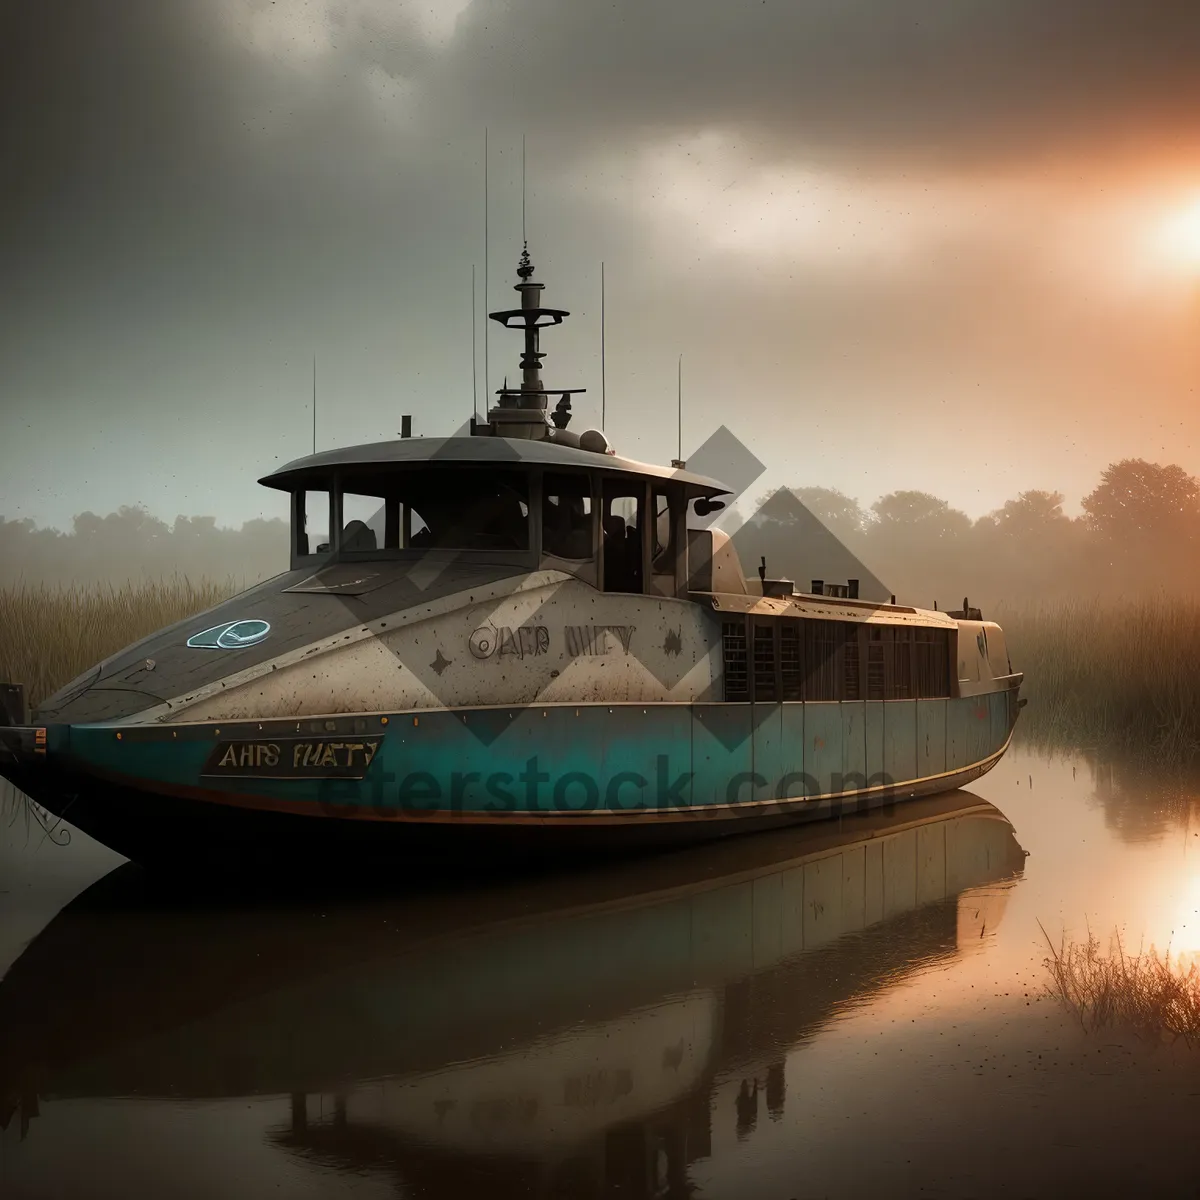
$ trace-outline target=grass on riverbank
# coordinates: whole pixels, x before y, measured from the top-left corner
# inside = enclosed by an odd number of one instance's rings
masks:
[[[1154,949],[1134,955],[1128,954],[1115,933],[1109,955],[1101,955],[1098,939],[1090,933],[1085,943],[1061,939],[1057,948],[1042,929],[1051,955],[1044,961],[1049,977],[1047,992],[1077,1017],[1085,1031],[1092,1032],[1108,1027],[1123,1028],[1150,1039],[1173,1041],[1181,1038],[1190,1046],[1200,1039],[1200,969],[1194,960],[1186,967],[1168,953],[1160,957]]]
[[[1017,729],[1022,736],[1047,747],[1104,749],[1129,758],[1169,762],[1185,762],[1200,755],[1200,603],[1164,597],[1127,603],[1071,602],[1039,609],[997,611],[996,618],[1004,628],[1014,668],[1025,673],[1023,692],[1029,699]]]
[[[30,585],[0,588],[0,682],[24,683],[27,701],[32,708],[82,672],[131,643],[159,629],[219,603],[239,589],[237,583],[180,578],[132,583],[116,587],[104,585],[64,588]]]

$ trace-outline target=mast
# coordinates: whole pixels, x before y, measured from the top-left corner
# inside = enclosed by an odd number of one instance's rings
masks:
[[[540,349],[540,329],[561,324],[569,311],[542,306],[540,297],[545,285],[533,279],[535,269],[525,243],[520,257],[517,272],[520,282],[513,288],[520,294],[520,307],[488,314],[490,318],[510,329],[519,329],[524,331],[524,348],[520,359],[521,385],[513,389],[506,383],[497,393],[498,403],[487,415],[491,433],[501,436],[537,440],[544,440],[565,429],[570,420],[570,397],[587,389],[544,389],[539,366],[545,355]],[[551,394],[561,397],[552,417],[553,428],[547,418],[548,398]]]

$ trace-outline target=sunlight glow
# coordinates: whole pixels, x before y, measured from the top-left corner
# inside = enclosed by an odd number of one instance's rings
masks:
[[[1190,272],[1200,271],[1200,196],[1194,196],[1186,204],[1167,215],[1156,228],[1153,239],[1154,247],[1159,257],[1180,269]]]
[[[1182,955],[1187,962],[1200,961],[1200,872],[1196,872],[1187,878],[1183,885],[1178,911],[1176,912],[1171,936],[1170,949],[1173,955]]]

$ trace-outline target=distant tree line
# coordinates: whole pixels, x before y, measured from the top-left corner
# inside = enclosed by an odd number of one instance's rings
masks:
[[[87,512],[75,516],[70,532],[38,527],[30,520],[9,521],[0,516],[0,584],[31,583],[68,584],[123,583],[130,580],[167,578],[175,575],[252,583],[288,569],[288,524],[280,519],[256,519],[245,522],[239,529],[217,527],[215,517],[178,517],[170,525],[139,507],[126,506],[105,516]]]
[[[839,491],[820,487],[798,487],[760,496],[750,517],[733,534],[747,574],[766,556],[769,575],[793,578],[806,590],[814,577],[841,582],[856,560],[902,602],[956,609],[966,596],[975,604],[1026,604],[1081,596],[1106,599],[1162,593],[1194,597],[1200,584],[1200,482],[1180,467],[1127,458],[1106,467],[1096,488],[1082,500],[1082,515],[1074,519],[1063,512],[1064,495],[1056,491],[1028,490],[977,521],[925,491],[899,491],[883,496],[867,508]],[[839,561],[801,534],[803,511],[816,517],[849,554]]]
[[[813,578],[843,582],[851,570],[869,574],[902,602],[956,608],[965,595],[974,603],[1018,605],[1076,595],[1105,598],[1163,592],[1192,596],[1200,583],[1200,482],[1179,467],[1129,459],[1109,465],[1075,519],[1064,514],[1061,492],[1028,490],[976,521],[935,496],[919,491],[896,491],[866,507],[838,490],[812,486],[783,489],[757,497],[749,518],[732,513],[728,521],[746,573],[752,576],[764,556],[770,576],[787,576],[806,589]],[[75,517],[70,532],[38,527],[30,520],[0,520],[0,583],[90,584],[182,575],[252,583],[287,569],[288,523],[278,519],[248,521],[238,529],[217,527],[214,517],[178,517],[170,525],[139,507],[124,507],[102,518],[88,511]]]

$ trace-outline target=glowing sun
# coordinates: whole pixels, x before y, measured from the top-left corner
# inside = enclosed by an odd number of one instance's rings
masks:
[[[1155,239],[1159,253],[1183,269],[1200,269],[1200,197],[1195,197],[1188,204],[1168,214],[1159,225]]]

